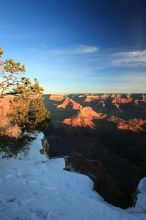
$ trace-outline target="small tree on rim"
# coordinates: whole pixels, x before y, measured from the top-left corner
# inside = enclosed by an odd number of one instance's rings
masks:
[[[0,63],[0,96],[2,97],[6,92],[10,92],[12,88],[16,85],[19,79],[19,75],[22,74],[24,74],[25,70],[25,66],[20,64],[19,62],[15,62],[13,59],[9,59],[7,60],[1,60]],[[0,47],[0,58],[3,55],[3,51]]]

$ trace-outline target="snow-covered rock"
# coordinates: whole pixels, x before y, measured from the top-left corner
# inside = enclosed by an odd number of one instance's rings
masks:
[[[40,153],[42,134],[38,134],[37,138],[28,145],[29,149],[26,155],[19,155],[18,159],[0,160],[0,220],[39,220],[43,219],[54,220],[107,220],[145,220],[146,218],[145,210],[139,208],[141,204],[143,205],[144,199],[146,202],[146,178],[139,184],[140,192],[136,206],[136,208],[124,210],[112,206],[104,201],[100,195],[92,191],[93,183],[87,176],[70,172],[63,170],[64,166],[64,158],[47,160],[49,159]]]
[[[145,213],[146,216],[146,177],[142,179],[139,184],[138,189],[139,192],[137,196],[137,200],[135,208],[136,211],[139,212]]]

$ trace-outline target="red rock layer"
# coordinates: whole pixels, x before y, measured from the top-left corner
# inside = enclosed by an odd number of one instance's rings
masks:
[[[113,116],[108,120],[111,121],[117,124],[118,129],[127,130],[135,132],[139,132],[144,130],[143,129],[142,127],[145,125],[146,121],[146,120],[140,119],[134,119],[126,120]]]
[[[49,100],[54,101],[63,101],[64,100],[64,96],[59,94],[51,94],[49,98]]]
[[[135,99],[135,102],[134,100],[135,104],[137,104],[138,105],[142,103],[146,103],[146,97],[142,97],[144,98],[140,100],[141,99]]]
[[[92,96],[90,95],[86,97],[84,101],[85,102],[91,102],[95,100],[98,100],[99,98],[99,96]]]
[[[87,95],[84,101],[85,102],[90,102],[95,100],[104,101],[109,98],[110,95],[108,94],[105,94],[101,95]]]
[[[133,101],[133,98],[129,97],[125,98],[116,98],[112,100],[112,103],[115,104],[115,103],[118,104],[124,104],[127,103],[125,104],[130,103]]]
[[[117,108],[121,107],[120,106],[120,104],[127,104],[132,102],[133,100],[134,99],[130,97],[124,98],[117,97],[113,99],[112,102],[116,107]]]
[[[84,107],[79,113],[76,117],[64,119],[63,123],[70,125],[74,127],[87,127],[94,128],[94,124],[92,120],[95,119],[102,119],[106,117],[106,115],[104,114],[95,112],[91,107]]]
[[[69,98],[66,98],[62,104],[58,105],[57,104],[57,108],[64,108],[65,109],[68,105],[72,105],[72,108],[75,110],[81,110],[82,108],[82,106],[80,104]]]

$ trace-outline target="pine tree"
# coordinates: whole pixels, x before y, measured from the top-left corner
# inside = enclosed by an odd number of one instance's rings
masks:
[[[24,74],[25,70],[25,66],[20,64],[19,62],[16,62],[12,59],[7,59],[9,60],[0,61],[0,94],[1,98],[7,91],[7,93],[12,91],[10,90],[16,85],[19,80],[19,76],[20,74]],[[0,58],[3,54],[3,51],[0,47]]]

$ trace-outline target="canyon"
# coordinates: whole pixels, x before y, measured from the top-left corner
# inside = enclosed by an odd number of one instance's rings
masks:
[[[144,131],[144,129],[146,122],[145,118],[137,116],[133,117],[124,118],[126,114],[125,110],[127,109],[130,113],[131,110],[137,112],[143,111],[144,107],[146,111],[146,99],[144,95],[141,95],[140,98],[134,97],[124,94],[97,94],[99,95],[93,94],[86,94],[71,96],[65,96],[57,94],[58,95],[51,95],[49,99],[55,102],[53,109],[58,111],[60,109],[70,111],[75,110],[71,117],[66,117],[62,119],[62,123],[68,125],[75,127],[86,127],[95,128],[97,120],[103,120],[113,123],[117,125],[117,129],[125,131],[137,132]],[[109,111],[114,111],[115,115],[111,114],[109,116]],[[123,115],[124,117],[119,117]],[[60,104],[55,104],[58,103]]]
[[[51,123],[44,132],[45,137],[49,144],[49,155],[51,158],[58,157],[66,157],[66,169],[68,170],[87,175],[94,181],[94,185],[93,189],[101,195],[107,201],[118,207],[126,208],[133,205],[134,199],[133,195],[135,195],[138,183],[146,174],[145,168],[146,154],[146,138],[145,134],[146,128],[146,105],[142,94],[91,94],[70,94],[66,95],[65,99],[61,101],[49,101],[49,95],[45,97],[45,102],[47,107],[51,112],[53,116]],[[137,104],[135,104],[135,100],[139,100]],[[119,105],[117,109],[116,105]]]

